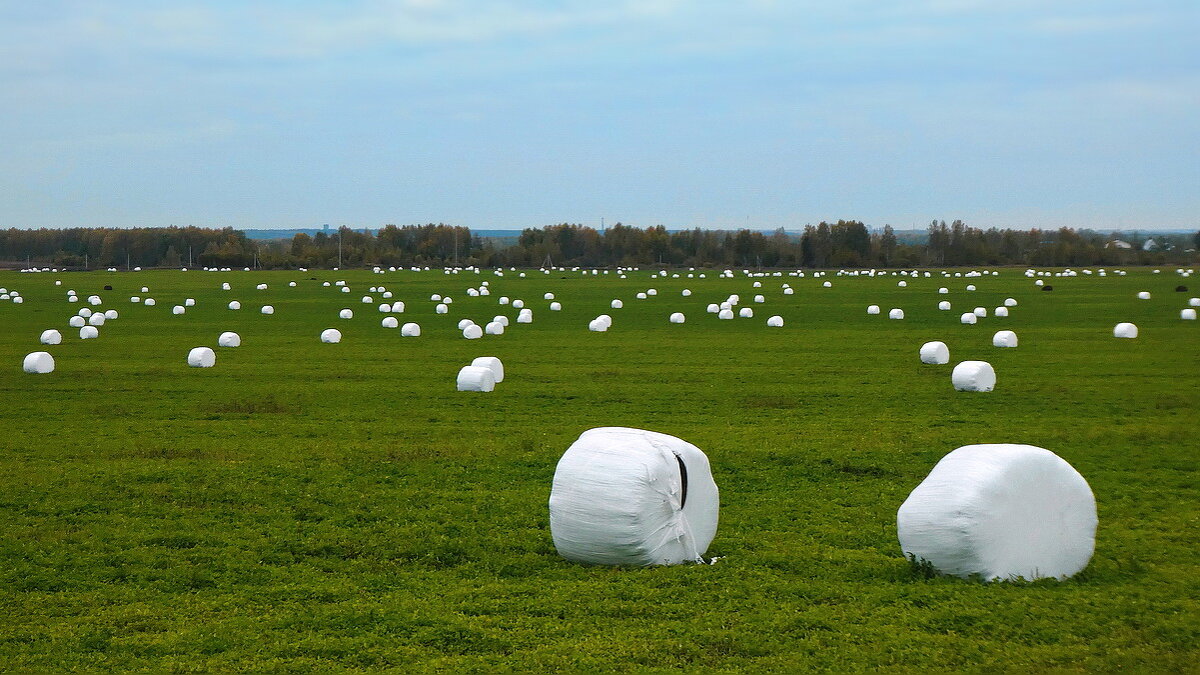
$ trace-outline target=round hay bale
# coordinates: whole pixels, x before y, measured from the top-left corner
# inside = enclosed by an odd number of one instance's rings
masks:
[[[986,318],[988,315],[987,309],[983,307],[977,307],[972,311],[977,317],[982,318]]]
[[[142,300],[141,297],[137,296],[132,296],[129,301],[133,304],[140,304]]]
[[[904,319],[905,315],[903,310],[899,308],[893,308],[889,310],[889,319],[896,320],[900,320]]]
[[[463,337],[467,339],[480,339],[483,335],[483,329],[476,324],[472,323],[464,328],[462,332]]]
[[[753,312],[752,308],[748,307],[744,307],[739,310],[738,315],[741,318],[753,318]]]
[[[1098,519],[1094,495],[1085,479],[1063,459],[1043,448],[1016,444],[982,444],[960,447],[942,458],[899,508],[897,515],[898,537],[903,554],[928,563],[943,574],[988,581],[1018,579],[1069,578],[1085,568],[1093,553]]]
[[[44,374],[52,372],[55,368],[55,362],[51,354],[43,351],[29,353],[23,360],[23,369],[25,373],[36,374]],[[57,343],[45,343],[48,344],[59,344]]]
[[[1040,287],[1044,285],[1044,281],[1042,279],[1038,279],[1036,280],[1035,281],[1035,285]]]
[[[508,317],[502,315],[498,315],[493,317],[493,321],[501,324],[506,327],[510,326],[510,321]]]
[[[320,339],[322,343],[327,343],[332,344],[341,342],[342,337],[342,333],[337,329],[334,328],[324,329],[320,335]]]
[[[769,327],[784,327],[784,321],[782,317],[778,315],[775,315],[768,318],[766,324]]]
[[[722,308],[718,304],[714,303],[707,304],[706,311],[708,313],[718,313]]]
[[[1196,310],[1192,308],[1185,308],[1180,311],[1180,318],[1183,320],[1196,320],[1197,314]]]
[[[1017,299],[1012,298],[1006,298],[1003,303],[1005,307],[1014,307],[1018,305]]]
[[[946,287],[941,287],[937,290],[939,294],[948,294],[950,290]]]
[[[186,310],[184,306],[180,305],[177,305],[172,307],[172,315],[181,315],[185,314]]]
[[[448,305],[442,303],[435,306],[435,314],[448,314]]]
[[[391,313],[391,304],[386,302],[380,303],[377,307],[378,313]]]
[[[1004,318],[1009,316],[1009,312],[1007,307],[1001,306],[993,309],[993,316],[1000,318]]]
[[[636,295],[636,299],[647,299],[648,295],[644,292],[638,292]]]
[[[707,456],[695,446],[673,436],[632,428],[606,427],[585,431],[566,451],[556,466],[549,503],[551,536],[560,555],[575,562],[610,565],[667,565],[701,561],[716,533],[719,511],[719,491],[713,480]]]
[[[692,295],[692,291],[689,289],[683,289],[681,292],[681,296],[684,297],[689,297]]]
[[[69,321],[70,327],[76,328],[83,327],[87,323],[85,318],[81,316],[76,315],[71,317]]]
[[[978,318],[976,314],[969,312],[967,313],[963,313],[960,317],[960,322],[963,324],[972,325],[977,323]]]
[[[1002,330],[994,334],[992,342],[994,347],[1010,348],[1014,348],[1018,346],[1018,339],[1016,333],[1010,330]]]
[[[651,288],[646,291],[647,296],[656,296],[657,294],[657,290],[653,288]]]
[[[106,321],[106,315],[103,313],[95,313],[88,318],[88,324],[94,326],[103,326]]]
[[[506,296],[501,296],[498,300],[498,304],[503,305],[507,305],[510,303],[510,299]]]
[[[546,300],[553,300],[556,298],[555,297],[554,293],[553,293],[548,292],[543,295],[543,299]]]
[[[1189,299],[1188,304],[1192,307],[1200,307],[1200,297],[1194,297]]]
[[[241,339],[239,333],[227,331],[221,333],[218,338],[218,346],[226,348],[235,348],[241,346]]]
[[[765,303],[765,296],[761,295],[755,295],[753,299],[753,302],[758,303]]]
[[[897,286],[901,288],[907,287],[907,282],[902,280],[897,282]]]
[[[395,313],[403,313],[405,310],[405,303],[401,301],[396,301],[392,303],[390,312]]]
[[[227,282],[221,284],[223,285],[221,286],[222,290],[228,291],[231,290],[231,285]],[[326,286],[330,285],[326,281]]]
[[[533,315],[531,310],[527,308],[520,310],[516,320],[517,323],[528,324],[533,322]]]
[[[922,363],[933,365],[943,365],[949,363],[950,357],[948,346],[944,342],[938,341],[931,341],[923,344],[920,349],[920,359]]]
[[[95,326],[88,325],[80,328],[80,339],[94,339],[99,337],[99,331]]]
[[[944,311],[951,309],[951,303],[948,301],[941,301],[938,305],[938,309]]]
[[[57,345],[62,343],[62,335],[57,329],[49,329],[42,332],[39,339],[41,344],[52,345]]]
[[[496,384],[493,371],[489,367],[464,366],[459,372],[456,379],[456,387],[458,391],[493,392]]]
[[[235,300],[228,303],[228,310],[241,310],[241,303]]]
[[[609,323],[599,318],[596,318],[589,322],[588,327],[589,331],[598,332],[606,332],[610,326]]]
[[[783,289],[783,294],[786,295],[793,295],[794,293],[794,289],[789,287],[787,287]]]
[[[104,312],[106,320],[113,320],[119,318],[119,313],[114,309],[110,309]]]
[[[146,298],[143,304],[146,306],[155,306],[156,302],[154,298]]]
[[[85,319],[89,318],[94,312],[90,309],[85,307],[79,310],[77,314],[81,317]]]
[[[561,303],[556,301],[550,303],[549,308],[550,311],[561,311],[562,307]]]
[[[400,325],[397,318],[389,316],[382,319],[381,323],[381,327],[388,329],[395,329]]]
[[[876,305],[869,305],[866,310],[868,315],[878,315],[881,311],[880,306]]]
[[[824,281],[826,282],[823,282],[822,286],[826,288],[831,288],[833,284],[829,281]]]
[[[996,375],[994,369],[989,363],[982,361],[964,361],[955,366],[952,372],[952,383],[955,389],[959,391],[987,392],[993,390],[996,383]]]
[[[718,318],[722,320],[731,320],[734,318],[734,314],[732,310],[728,308],[720,310],[718,314]]]
[[[1137,293],[1137,298],[1143,300],[1147,300],[1151,299],[1151,294],[1146,291],[1142,291]]]
[[[1137,338],[1138,334],[1138,328],[1134,323],[1123,322],[1118,324],[1114,327],[1113,334],[1115,338]]]
[[[190,367],[209,368],[215,366],[215,353],[210,347],[197,347],[190,350],[187,358],[187,362]]]
[[[339,318],[344,319],[353,319],[353,312],[350,308],[345,308],[339,311]]]
[[[524,301],[520,299],[516,299],[511,302],[511,307],[518,309],[524,308]]]
[[[457,328],[460,330],[464,330],[468,326],[474,324],[473,320],[466,318],[460,320],[457,324]]]
[[[473,367],[481,367],[491,369],[495,383],[500,383],[504,381],[504,368],[503,364],[499,358],[491,356],[476,357],[470,365]]]
[[[485,335],[503,335],[505,331],[505,326],[499,322],[495,321],[487,323],[484,328]]]
[[[685,323],[686,319],[684,314],[680,312],[676,312],[669,315],[669,322],[675,324],[681,324]]]
[[[419,337],[421,334],[421,329],[418,323],[408,322],[401,327],[401,337]]]

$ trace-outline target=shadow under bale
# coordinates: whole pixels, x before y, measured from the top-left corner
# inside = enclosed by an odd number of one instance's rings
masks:
[[[109,291],[113,290],[113,287],[110,285],[105,285],[102,290]]]
[[[1046,285],[1041,288],[1042,291],[1054,291],[1053,286],[1050,285]]]
[[[1188,290],[1187,286],[1180,285],[1175,288],[1176,293],[1177,292],[1187,292]]]

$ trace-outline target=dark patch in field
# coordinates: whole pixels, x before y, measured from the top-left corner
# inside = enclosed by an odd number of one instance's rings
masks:
[[[878,478],[899,476],[896,472],[876,466],[858,466],[847,464],[835,464],[831,459],[822,459],[820,462],[832,468],[836,471],[854,476]]]
[[[800,403],[797,399],[783,396],[748,396],[743,398],[742,405],[747,408],[782,409],[793,409],[799,407]]]
[[[275,414],[296,413],[300,412],[299,406],[282,403],[269,396],[258,399],[251,399],[235,400],[211,405],[206,408],[207,412],[218,414]]]

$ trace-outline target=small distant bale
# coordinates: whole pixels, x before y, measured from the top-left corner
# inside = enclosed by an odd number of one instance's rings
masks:
[[[344,319],[353,319],[353,312],[350,308],[345,308],[339,311],[339,318]]]
[[[342,338],[342,333],[337,329],[331,328],[329,329],[325,329],[320,335],[321,342],[330,344],[339,343]]]
[[[992,391],[996,383],[996,375],[994,369],[989,363],[982,361],[964,361],[956,365],[952,373],[952,383],[955,389],[959,391],[984,392]]]
[[[784,319],[780,315],[775,315],[767,318],[766,325],[769,327],[784,327]]]
[[[868,305],[866,312],[869,315],[877,315],[881,313],[880,306],[876,305]]]
[[[948,346],[943,342],[939,341],[931,341],[923,344],[920,349],[919,353],[921,362],[925,364],[936,365],[943,365],[949,363],[950,357]]]
[[[80,339],[95,339],[99,337],[99,331],[95,326],[87,325],[80,328]]]
[[[235,332],[227,331],[221,333],[218,338],[218,346],[226,348],[235,348],[241,346],[241,339],[239,334]]]
[[[1007,307],[1001,306],[993,309],[993,314],[995,317],[1002,318],[1009,316],[1009,312]]]
[[[143,301],[144,306],[155,306],[157,301],[153,298],[147,298]]]
[[[680,312],[676,312],[669,315],[669,322],[675,324],[681,324],[685,323],[686,319],[684,314]]]
[[[441,303],[435,306],[435,314],[448,314],[448,305],[444,304],[445,303]]]
[[[1135,324],[1127,322],[1117,323],[1113,330],[1113,336],[1116,338],[1128,338],[1130,339],[1138,337],[1138,328]]]
[[[977,323],[978,319],[977,315],[971,312],[966,312],[968,313],[963,313],[960,317],[960,322],[963,324],[972,325]]]
[[[533,322],[533,315],[531,310],[527,308],[521,309],[517,317],[516,322],[523,324],[528,324]]]
[[[485,334],[490,335],[503,335],[505,331],[505,326],[501,323],[497,321],[491,321],[486,324],[484,328]]]
[[[900,320],[904,319],[905,315],[903,309],[897,308],[893,308],[889,310],[889,319],[896,320]]]
[[[1002,330],[994,334],[992,342],[994,347],[1009,348],[1016,348],[1018,345],[1018,339],[1016,333],[1010,330]]]
[[[988,312],[986,308],[982,307],[977,307],[972,311],[977,317],[981,318],[985,318],[988,316]]]
[[[421,334],[421,329],[419,324],[411,322],[407,322],[401,328],[401,337],[419,337]]]
[[[1137,299],[1146,300],[1151,299],[1151,294],[1147,291],[1142,291],[1137,293]]]
[[[474,366],[464,366],[459,372],[456,379],[456,387],[458,391],[490,392],[494,391],[496,383],[494,373],[490,368]]]
[[[85,318],[81,316],[77,315],[71,317],[69,321],[70,327],[77,328],[85,326],[87,322]]]
[[[467,318],[463,318],[458,322],[457,327],[460,330],[464,330],[468,326],[474,324],[473,320]]]
[[[1185,308],[1180,311],[1180,318],[1183,320],[1196,320],[1197,314],[1196,309],[1192,308]]]
[[[951,309],[951,303],[948,301],[940,301],[938,305],[938,309],[944,311]]]
[[[727,308],[721,310],[718,314],[718,318],[722,320],[730,320],[734,319],[734,314],[732,309]]]
[[[1014,307],[1018,305],[1017,299],[1012,298],[1006,298],[1003,303],[1005,307]]]
[[[389,316],[382,319],[381,323],[381,327],[388,329],[392,329],[396,328],[400,325],[398,321],[395,317]]]
[[[948,294],[950,290],[946,287],[941,287],[937,290],[939,294]]]
[[[738,316],[741,318],[753,318],[753,312],[752,308],[748,307],[744,307],[739,309]]]
[[[241,310],[241,303],[235,300],[228,303],[228,310]]]
[[[41,344],[50,345],[57,345],[62,343],[62,335],[57,329],[49,329],[42,332],[39,339]]]
[[[186,310],[184,306],[180,305],[177,305],[172,307],[172,315],[181,315],[185,314]]]
[[[472,323],[472,324],[464,328],[462,332],[463,337],[467,339],[478,339],[483,337],[483,329],[477,325]]]
[[[187,358],[187,362],[190,367],[209,368],[215,366],[215,353],[210,347],[197,347],[190,350]]]

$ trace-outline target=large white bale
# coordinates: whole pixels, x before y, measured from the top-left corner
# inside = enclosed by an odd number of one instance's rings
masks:
[[[1137,338],[1138,334],[1138,328],[1134,323],[1123,322],[1118,324],[1114,327],[1113,334],[1115,338]]]
[[[89,304],[94,306],[102,304],[102,299],[97,295],[92,295],[87,298]]]
[[[551,535],[560,555],[576,562],[611,565],[666,565],[701,561],[716,532],[719,512],[719,491],[712,478],[709,462],[703,451],[677,437],[632,428],[608,427],[587,430],[569,447],[557,464],[549,502]]]
[[[514,299],[511,303],[512,308],[520,309],[524,308],[524,304],[523,300],[519,299]]]
[[[94,339],[99,337],[99,331],[95,326],[87,325],[80,328],[80,339]]]
[[[147,298],[143,301],[144,306],[155,306],[157,301],[153,298]]]
[[[399,323],[397,318],[389,316],[382,319],[381,323],[381,327],[389,329],[398,328]]]
[[[752,308],[748,307],[744,307],[739,309],[738,316],[741,318],[753,318],[753,312]]]
[[[103,313],[93,313],[88,319],[88,324],[94,326],[103,326],[106,321],[106,315]]]
[[[897,514],[898,539],[904,554],[929,563],[941,573],[967,578],[978,576],[985,581],[1048,578],[1067,579],[1085,568],[1093,553],[1098,519],[1095,498],[1086,480],[1066,461],[1044,448],[1017,444],[981,444],[961,447],[943,457],[900,507]]]
[[[533,322],[533,315],[531,309],[526,308],[520,310],[516,320],[517,323],[528,324]]]
[[[978,319],[977,315],[971,312],[963,313],[960,318],[960,322],[963,324],[976,324]]]
[[[223,283],[222,284],[222,290],[226,291],[231,290],[231,285],[227,282]],[[328,284],[328,282],[326,282],[326,287]]]
[[[495,321],[491,321],[486,324],[484,328],[485,335],[502,335],[505,331],[505,327],[502,323]]]
[[[493,371],[489,367],[466,366],[459,370],[456,380],[457,391],[493,392],[496,384]]]
[[[1002,330],[994,334],[993,339],[993,347],[1014,348],[1018,346],[1018,339],[1016,333],[1010,330]]]
[[[349,319],[353,318],[353,312],[350,308],[345,308],[339,311],[339,318],[344,319]]]
[[[498,300],[498,304],[502,305],[506,305],[510,303],[510,299],[506,296],[501,296]]]
[[[197,347],[190,350],[187,358],[187,362],[190,367],[208,368],[215,366],[215,353],[210,347]]]
[[[824,281],[822,285],[823,287],[828,288],[832,287],[832,285],[830,281]]]
[[[543,299],[546,300],[553,300],[556,298],[555,297],[554,293],[548,292],[544,294]]]
[[[470,365],[473,367],[482,367],[490,369],[493,374],[495,383],[503,382],[504,378],[504,365],[498,357],[486,356],[474,358]]]
[[[1146,291],[1142,291],[1137,293],[1137,298],[1143,300],[1147,300],[1151,299],[1151,294]]]
[[[391,304],[386,302],[378,304],[377,310],[381,313],[391,313]]]
[[[364,304],[374,304],[374,298],[371,296],[362,296],[361,301]]]
[[[44,374],[52,372],[55,368],[55,363],[51,354],[47,352],[42,351],[30,353],[23,359],[23,369],[25,373],[36,374]],[[48,344],[58,344],[56,343],[45,343]]]
[[[40,336],[40,343],[48,345],[57,345],[62,343],[62,335],[57,329],[49,329],[42,332]]]
[[[71,317],[69,321],[69,325],[74,328],[83,327],[87,323],[85,318],[81,316],[76,315]]]
[[[227,331],[221,333],[218,338],[218,346],[220,347],[235,348],[241,346],[241,339],[239,334],[235,332]]]
[[[465,327],[462,331],[463,337],[467,339],[480,339],[483,335],[483,329],[476,324],[472,323],[471,325]]]
[[[441,303],[435,306],[435,313],[440,314],[444,314],[448,313],[448,305],[444,304],[445,303]]]
[[[644,292],[639,292],[635,295],[637,299],[647,299],[648,295]]]
[[[228,303],[228,310],[241,310],[241,303],[235,300]]]
[[[761,295],[755,295],[753,299],[754,303],[764,303],[765,301],[765,296]]]
[[[734,317],[734,312],[730,309],[721,309],[717,317],[722,320],[732,320]]]
[[[949,363],[950,357],[948,346],[944,342],[938,341],[931,341],[923,344],[920,349],[920,359],[923,364],[942,365]]]
[[[892,308],[889,312],[889,319],[898,320],[904,319],[905,315],[903,310],[899,308]]]
[[[769,327],[784,327],[784,321],[782,317],[778,315],[775,315],[768,318],[766,324]]]
[[[1006,298],[1003,303],[1005,307],[1013,307],[1018,305],[1017,299],[1012,298]]]
[[[1000,318],[1009,317],[1009,311],[1007,307],[1001,306],[994,309],[993,313],[995,317]]]
[[[1180,320],[1196,320],[1197,316],[1196,309],[1192,308],[1185,308],[1180,311]]]
[[[941,287],[937,290],[939,294],[948,294],[950,290],[946,287]]]
[[[961,391],[987,392],[993,390],[996,383],[996,375],[994,369],[989,363],[982,361],[964,361],[955,366],[952,373],[952,384],[956,390]]]
[[[418,323],[408,322],[401,327],[401,337],[419,337],[421,333],[421,329]]]
[[[876,315],[880,314],[880,306],[876,305],[869,305],[866,310],[868,315]]]
[[[492,321],[497,322],[501,324],[506,327],[510,325],[510,321],[508,317],[503,315],[495,315]]]
[[[322,343],[338,343],[341,341],[342,335],[338,329],[331,328],[323,331],[320,335],[320,339]]]
[[[684,314],[679,312],[674,312],[669,317],[669,322],[675,324],[681,324],[685,323],[686,319]]]
[[[938,309],[944,311],[951,309],[951,303],[948,301],[941,301],[938,305]]]
[[[195,306],[197,301],[193,298],[186,298],[184,302],[184,306],[187,307]]]

